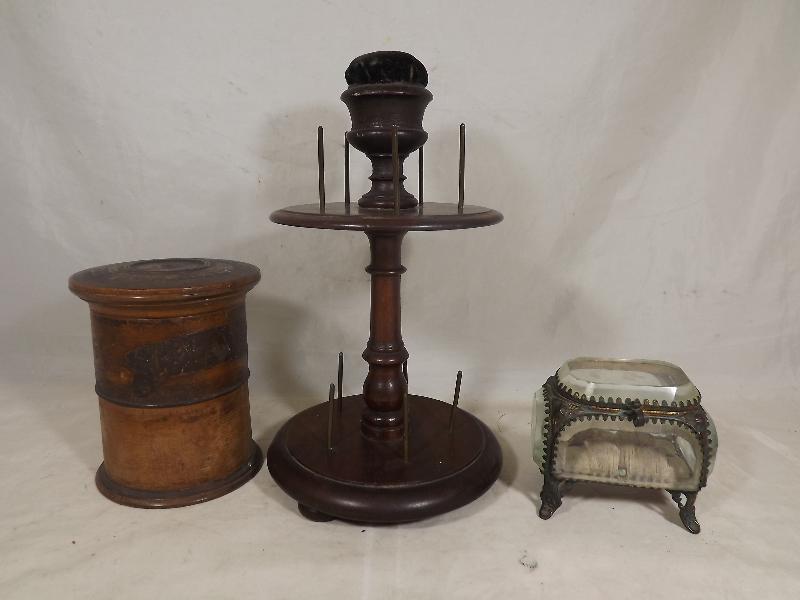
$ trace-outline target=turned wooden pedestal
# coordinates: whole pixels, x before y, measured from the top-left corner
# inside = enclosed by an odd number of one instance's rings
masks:
[[[499,212],[481,207],[431,203],[395,214],[383,210],[329,203],[322,212],[318,205],[302,205],[277,211],[270,216],[275,223],[314,228],[364,231],[369,239],[372,260],[366,270],[371,276],[370,336],[363,357],[370,367],[361,394],[347,397],[333,409],[334,419],[330,419],[330,404],[321,403],[296,415],[278,432],[267,453],[267,464],[274,479],[290,495],[297,500],[304,516],[316,520],[335,518],[368,523],[397,523],[413,521],[439,514],[469,503],[489,488],[499,475],[502,459],[498,443],[486,426],[467,412],[432,398],[408,394],[408,385],[402,367],[409,357],[401,335],[400,281],[405,269],[401,262],[401,243],[407,231],[459,229],[491,225],[503,219]],[[331,442],[328,446],[329,419],[332,423]],[[409,422],[403,420],[407,411]]]

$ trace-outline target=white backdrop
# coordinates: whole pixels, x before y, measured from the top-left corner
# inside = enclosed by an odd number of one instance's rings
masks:
[[[735,431],[761,407],[781,405],[781,416],[762,417],[776,436],[743,446],[762,449],[765,462],[782,459],[797,484],[798,450],[796,398],[800,374],[800,2],[446,2],[82,1],[0,0],[0,166],[2,271],[0,367],[10,418],[0,433],[43,431],[66,449],[59,470],[77,462],[87,483],[100,458],[87,307],[67,292],[66,277],[81,268],[124,260],[172,256],[224,257],[252,262],[262,269],[263,280],[248,299],[255,432],[265,436],[288,414],[325,396],[339,349],[347,355],[346,393],[357,391],[365,371],[360,357],[368,332],[367,242],[363,234],[289,229],[268,222],[272,209],[316,199],[315,126],[326,126],[328,199],[342,198],[342,135],[350,120],[338,96],[345,87],[343,71],[354,56],[376,49],[409,50],[427,66],[434,99],[426,113],[426,200],[456,201],[458,123],[467,123],[467,202],[498,208],[506,215],[502,225],[475,231],[409,234],[404,247],[404,332],[415,391],[445,398],[457,369],[464,369],[463,403],[501,431],[504,416],[516,437],[504,446],[515,468],[506,484],[524,482],[533,498],[540,483],[526,455],[527,413],[532,392],[568,356],[597,355],[659,358],[679,363],[698,386],[721,426],[720,470],[736,450]],[[6,476],[23,469],[19,444],[5,440],[1,460]],[[366,190],[367,160],[355,151],[351,178],[357,195]],[[22,561],[12,574],[22,598],[31,590]],[[732,493],[743,474],[732,461],[731,484],[718,493]],[[416,189],[414,159],[408,161],[409,189]],[[798,541],[796,533],[783,532],[787,548]],[[740,414],[746,400],[761,404]]]

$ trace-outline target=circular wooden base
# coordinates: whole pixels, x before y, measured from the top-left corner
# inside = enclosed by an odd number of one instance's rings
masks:
[[[285,492],[298,501],[301,513],[313,520],[324,520],[332,517],[360,523],[390,524],[416,521],[449,511],[469,503],[485,492],[498,477],[502,463],[500,447],[490,430],[478,419],[460,409],[455,409],[452,432],[450,426],[451,405],[423,396],[409,395],[409,429],[408,460],[404,455],[404,441],[379,441],[366,438],[361,432],[360,419],[365,405],[361,395],[343,398],[340,409],[337,404],[333,410],[332,449],[328,449],[329,404],[325,403],[314,406],[294,416],[278,432],[267,453],[267,465],[272,476]]]
[[[95,478],[96,486],[103,495],[116,503],[137,508],[172,508],[191,505],[211,500],[224,495],[238,488],[255,476],[263,464],[263,453],[256,443],[252,441],[252,451],[248,460],[240,468],[224,479],[212,481],[192,488],[166,491],[150,491],[130,488],[115,482],[108,475],[102,463],[98,469]]]

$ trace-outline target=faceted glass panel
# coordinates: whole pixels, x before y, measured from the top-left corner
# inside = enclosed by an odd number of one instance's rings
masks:
[[[690,491],[698,488],[702,465],[702,453],[699,441],[696,436],[686,429],[674,425],[649,423],[638,428],[630,421],[604,421],[592,420],[572,423],[559,437],[553,471],[558,478]]]
[[[699,399],[699,392],[680,367],[667,362],[650,360],[585,358],[573,359],[564,363],[558,372],[558,378],[574,395],[599,398],[639,399],[643,403],[649,403],[687,405]]]
[[[708,424],[709,434],[709,449],[708,447],[709,456],[708,475],[710,475],[713,470],[715,463],[718,446],[718,440],[716,426],[710,415],[706,411],[706,416]]]

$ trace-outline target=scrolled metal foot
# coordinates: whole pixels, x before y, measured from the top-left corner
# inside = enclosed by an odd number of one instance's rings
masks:
[[[544,482],[540,495],[541,505],[538,514],[541,519],[545,520],[549,519],[562,504],[561,487],[561,482],[546,476]]]
[[[695,514],[695,501],[697,496],[697,492],[690,492],[670,491],[671,496],[678,506],[680,518],[685,528],[693,534],[699,534],[701,530],[700,526]],[[684,502],[680,496],[684,495],[686,499]]]

